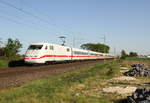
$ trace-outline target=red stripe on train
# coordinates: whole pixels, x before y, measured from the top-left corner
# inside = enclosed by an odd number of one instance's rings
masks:
[[[43,55],[45,56],[41,56],[40,58],[23,58],[26,59],[41,59],[47,57],[104,57],[102,56],[73,56],[61,55]]]

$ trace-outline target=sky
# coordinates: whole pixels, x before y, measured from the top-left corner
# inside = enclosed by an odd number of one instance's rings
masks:
[[[145,55],[150,54],[150,28],[149,30],[150,24],[150,0],[0,0],[0,36],[1,40],[6,42],[8,38],[19,39],[23,46],[20,53],[24,54],[26,50],[31,43],[40,42],[47,42],[57,44],[61,44],[60,36],[66,36],[66,45],[73,47],[73,40],[74,42],[74,47],[79,48],[81,44],[88,43],[104,43],[104,34],[106,38],[106,44],[110,46],[111,49],[110,52],[113,55],[115,50],[118,55],[123,48],[127,53],[131,52],[136,52],[141,55]]]

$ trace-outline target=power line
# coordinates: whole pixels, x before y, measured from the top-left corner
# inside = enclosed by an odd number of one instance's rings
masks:
[[[24,5],[25,6],[39,13],[40,14],[44,15],[45,16],[53,21],[54,19],[46,14],[44,13],[42,13],[44,12],[37,9],[38,8],[33,8],[32,6],[28,4],[24,1],[23,0],[19,2],[22,2]],[[53,23],[52,24],[56,26],[58,25],[54,23]],[[23,8],[22,7],[22,9],[23,9]]]
[[[36,18],[37,20],[40,20],[40,21],[53,26],[56,27],[58,29],[58,28],[60,29],[68,32],[72,34],[73,34],[73,32],[66,28],[66,26],[65,26],[63,28],[59,26],[56,23],[52,23],[49,20],[46,20],[38,16],[31,13],[32,13],[25,10],[22,7],[21,8],[19,8],[12,4],[11,4],[7,2],[6,1],[0,0],[0,3],[7,5],[8,6],[13,8],[23,13],[33,17]],[[44,14],[44,13],[38,10],[36,8],[35,11],[39,12],[40,14],[45,15],[47,17],[52,19],[51,17],[48,16],[49,16]],[[34,10],[34,8],[30,6],[28,6],[26,5],[28,8],[31,8],[32,10]],[[26,2],[24,3],[25,6]],[[21,1],[20,1],[20,4],[21,4]],[[65,27],[65,28],[64,28]]]
[[[58,27],[56,25],[51,23],[48,21],[43,19],[38,16],[31,13],[23,9],[21,9],[9,3],[2,0],[0,0],[0,4],[1,3],[15,9],[23,13],[33,17],[33,18],[37,18],[36,19],[41,21],[47,24],[52,25],[56,27]]]
[[[14,22],[13,23],[21,25],[32,28],[32,29],[36,29],[36,30],[44,32],[42,31],[44,30],[39,29],[41,28],[36,28],[30,25],[25,24],[21,22],[19,22],[17,21],[4,16],[0,15],[0,18],[4,19],[10,22]],[[46,31],[45,31],[45,32],[50,33]]]
[[[3,0],[0,0],[0,3],[15,9],[22,13],[23,13],[32,17],[42,22],[56,27],[57,28],[61,28],[59,27],[55,24],[50,22],[49,21],[42,18],[38,16],[33,14],[33,13],[30,12],[25,10],[21,7],[20,8],[14,5]],[[71,33],[72,34],[74,33],[70,31],[69,32],[67,28],[66,31]],[[67,33],[67,34],[71,35],[68,33]],[[62,30],[64,30],[63,28]],[[42,14],[43,14],[43,13],[42,12]],[[48,17],[48,16],[47,15],[47,17]]]
[[[28,24],[28,26],[37,25],[33,27],[35,28],[38,29],[40,29],[46,32],[51,33],[49,31],[45,29],[45,27],[44,26],[37,23],[35,23],[31,21],[29,22],[22,23],[21,21],[21,23],[19,22],[19,23],[27,26]],[[3,18],[8,19],[9,19],[9,21],[13,22],[11,21],[15,22],[18,22],[18,21],[15,20],[15,21],[12,19],[10,20],[10,18],[2,16]],[[22,21],[24,20],[20,17],[16,15],[14,16],[16,20],[16,18]],[[0,10],[1,13],[6,14],[7,14],[7,12],[3,10]],[[39,27],[36,28],[36,26],[37,26]],[[44,27],[44,28],[40,28],[43,27]],[[30,24],[31,25],[29,25],[29,24]],[[48,28],[47,27],[47,29],[48,29]]]
[[[39,10],[36,8],[36,9],[32,7],[32,6],[28,4],[24,1],[22,1],[24,5],[28,7],[29,8],[30,8],[35,11],[45,16],[46,16],[46,17],[51,19],[51,21],[54,21],[54,19],[43,12]],[[62,26],[58,26],[56,23],[50,23],[52,24],[58,28],[59,28],[68,32],[73,33],[73,32],[68,30],[68,26],[66,29],[66,26],[63,26],[63,29]],[[48,20],[48,22],[49,22],[49,21]],[[65,28],[64,29],[64,27],[65,27]]]
[[[53,24],[47,20],[42,19],[42,18],[27,11],[21,8],[19,8],[12,4],[4,1],[2,0],[0,0],[0,4],[1,3],[5,5],[15,9],[21,12],[34,18],[42,22],[56,27],[58,29],[59,28],[61,27],[59,27],[55,24]],[[69,31],[71,34],[73,33]],[[67,34],[69,34],[68,32]],[[67,31],[68,31],[68,30],[67,29]],[[58,36],[58,35],[57,34],[57,36]]]

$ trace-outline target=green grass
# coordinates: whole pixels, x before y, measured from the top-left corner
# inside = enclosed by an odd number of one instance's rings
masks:
[[[8,68],[8,61],[0,59],[0,68]]]
[[[107,96],[106,95],[99,92],[99,90],[95,91],[94,87],[95,88],[106,86],[108,84],[102,84],[102,82],[104,82],[108,79],[112,78],[113,77],[119,73],[119,64],[116,62],[106,62],[108,63],[99,64],[95,66],[78,70],[74,71],[75,72],[66,73],[62,75],[56,77],[43,79],[42,80],[38,80],[20,87],[1,91],[0,94],[0,103],[114,103],[114,98],[117,98],[117,95],[112,94]]]
[[[125,60],[136,61],[149,61],[150,63],[150,58],[142,58],[132,57],[128,57],[130,58],[126,58]]]

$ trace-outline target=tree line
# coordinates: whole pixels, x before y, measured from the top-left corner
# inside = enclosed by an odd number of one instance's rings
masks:
[[[136,52],[131,52],[128,54],[124,51],[126,50],[122,50],[121,53],[121,59],[125,59],[127,57],[137,57],[138,55],[138,53]]]
[[[8,38],[6,42],[4,43],[1,39],[0,42],[0,56],[4,56],[8,58],[8,60],[15,60],[19,55],[20,49],[21,49],[23,45],[22,44],[18,39],[14,39],[14,41],[12,38]],[[99,43],[85,43],[87,44],[83,44],[79,47],[81,47],[81,49],[89,50],[97,52],[105,53],[109,53],[110,47],[107,45]],[[131,52],[128,54],[124,51],[126,50],[122,50],[121,53],[121,59],[125,59],[127,57],[136,57],[138,56],[137,52]]]
[[[22,49],[22,45],[18,39],[12,40],[14,39],[8,38],[5,44],[1,39],[0,42],[0,56],[4,56],[8,58],[8,60],[14,60],[19,56],[18,52],[19,54],[21,47]]]
[[[109,53],[110,47],[107,45],[99,43],[85,43],[87,44],[83,44],[80,46],[82,49],[89,50],[97,52],[105,53]]]

